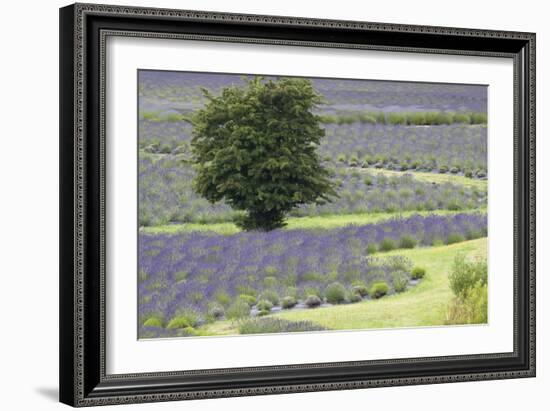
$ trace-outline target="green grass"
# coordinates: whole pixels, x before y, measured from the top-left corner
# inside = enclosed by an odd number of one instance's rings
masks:
[[[389,177],[394,176],[402,176],[405,174],[411,174],[416,179],[424,182],[440,184],[449,183],[466,187],[473,189],[483,190],[487,190],[488,181],[484,180],[474,179],[459,175],[451,174],[443,174],[428,172],[419,172],[411,170],[405,171],[400,171],[371,168],[366,168],[366,169],[354,167],[350,167],[349,170],[356,172],[368,174],[383,174]]]
[[[446,246],[401,250],[386,253],[382,255],[403,255],[412,259],[414,264],[426,268],[427,275],[418,285],[403,293],[384,297],[378,300],[369,300],[354,304],[341,305],[330,307],[305,310],[291,310],[272,315],[291,321],[311,321],[327,328],[341,330],[383,328],[430,326],[444,325],[447,306],[453,298],[453,294],[449,286],[448,275],[455,257],[458,253],[464,253],[470,257],[486,257],[487,251],[487,237]],[[200,330],[206,335],[230,335],[238,334],[237,324],[227,321],[222,321],[204,326]]]
[[[425,216],[434,214],[437,215],[451,215],[459,213],[486,213],[485,209],[476,209],[472,210],[455,211],[445,210],[423,211],[410,211],[391,213],[376,213],[354,214],[288,218],[286,229],[330,229],[342,227],[350,225],[363,225],[381,222],[394,218],[405,218],[415,215],[420,215]],[[140,228],[140,232],[151,234],[173,234],[196,231],[210,231],[225,235],[235,234],[241,231],[235,224],[229,222],[227,223],[215,223],[209,224],[191,223],[175,224],[145,227]]]

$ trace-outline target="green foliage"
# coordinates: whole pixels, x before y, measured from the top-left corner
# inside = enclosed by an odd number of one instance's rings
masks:
[[[422,125],[447,125],[455,123],[460,124],[487,124],[487,116],[485,113],[467,112],[445,112],[429,111],[427,112],[392,112],[387,115],[383,112],[368,112],[334,115],[324,115],[320,117],[321,122],[328,124],[336,124],[340,125],[347,124],[351,124],[356,122],[372,124],[411,125],[419,126]]]
[[[235,222],[242,228],[249,230],[270,230],[283,226],[286,213],[302,204],[327,202],[336,195],[328,170],[324,168],[316,151],[324,132],[319,123],[319,117],[312,112],[322,101],[309,80],[297,78],[283,78],[276,81],[255,77],[244,87],[233,86],[223,89],[220,96],[214,96],[205,91],[207,102],[204,108],[194,113],[190,120],[194,127],[191,144],[193,159],[197,172],[193,188],[212,203],[223,200],[234,209],[247,212]]]
[[[156,317],[149,317],[143,324],[143,326],[150,327],[162,327],[163,325],[162,321],[160,318]]]
[[[244,322],[239,325],[239,334],[255,334],[278,333],[314,331],[322,331],[327,329],[310,321],[290,321],[278,318],[254,318]]]
[[[478,285],[483,286],[487,286],[487,264],[486,260],[468,261],[464,255],[460,254],[455,257],[449,279],[451,289],[455,295],[457,297],[464,301],[468,298],[472,290]]]
[[[452,233],[447,237],[446,244],[452,244],[464,241],[464,237],[461,234],[457,233]]]
[[[256,304],[257,300],[256,297],[246,294],[240,294],[238,298],[246,302],[250,307]]]
[[[396,247],[395,241],[389,238],[384,238],[380,243],[379,247],[380,251],[381,251],[385,252],[394,250]]]
[[[407,235],[402,236],[399,243],[399,248],[410,249],[414,248],[417,244],[417,240],[411,235],[405,234]]]
[[[345,301],[346,295],[346,290],[344,286],[337,282],[335,282],[328,285],[325,290],[324,294],[326,299],[328,303],[335,304],[339,304]]]
[[[246,317],[250,314],[250,307],[247,302],[241,299],[237,299],[230,305],[226,312],[226,317],[229,319],[234,320]]]
[[[352,288],[352,293],[356,293],[363,297],[364,297],[368,295],[368,288],[362,283],[355,283]]]
[[[478,282],[470,291],[465,299],[459,298],[455,298],[448,307],[445,322],[447,324],[483,324],[488,322],[488,292],[487,285],[483,285]]]
[[[169,329],[192,328],[198,323],[198,315],[193,311],[189,310],[185,310],[172,318],[169,322],[166,328]]]
[[[389,288],[388,284],[384,281],[380,281],[372,284],[369,290],[369,294],[371,298],[376,299],[380,298],[387,294],[389,292]]]
[[[349,301],[350,303],[354,303],[362,301],[363,298],[359,293],[355,292],[351,292],[349,296]]]
[[[225,315],[225,311],[223,307],[219,304],[217,303],[212,303],[214,304],[210,304],[210,305],[207,312],[207,319],[210,321],[214,321],[220,319]]]
[[[413,268],[411,274],[411,278],[416,280],[421,279],[425,276],[426,272],[425,268],[417,266]]]
[[[316,295],[308,295],[304,302],[307,307],[312,308],[320,306],[322,302],[320,298]]]
[[[272,305],[278,305],[279,303],[279,296],[276,291],[270,290],[266,290],[259,296],[258,300],[266,300],[272,303]]]
[[[371,243],[367,245],[366,250],[367,255],[373,254],[377,252],[378,248],[376,244],[372,243]]]
[[[401,271],[397,271],[392,273],[392,279],[393,285],[395,292],[399,293],[405,291],[407,288],[409,280],[405,272]]]
[[[288,296],[284,297],[281,304],[283,309],[289,309],[295,306],[296,306],[297,302],[296,298],[292,296]]]
[[[260,312],[261,313],[265,314],[270,312],[273,307],[273,304],[268,300],[267,300],[263,299],[265,300],[260,300],[256,306],[256,307]]]
[[[226,307],[230,304],[232,299],[230,295],[226,292],[222,290],[221,290],[216,293],[214,297],[217,302],[221,305],[225,307]]]

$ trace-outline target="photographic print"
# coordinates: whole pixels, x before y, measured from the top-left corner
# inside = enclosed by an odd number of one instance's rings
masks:
[[[448,326],[488,323],[487,272],[487,86],[482,84],[456,84],[243,74],[138,70],[138,273],[138,335],[140,339],[379,329],[402,327]]]

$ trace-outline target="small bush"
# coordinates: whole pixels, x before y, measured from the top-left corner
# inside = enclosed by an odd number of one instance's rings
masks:
[[[387,283],[383,281],[379,281],[381,282],[376,282],[372,284],[369,290],[369,294],[371,298],[376,299],[380,298],[387,294],[389,291],[389,287]]]
[[[160,318],[156,317],[151,317],[147,319],[143,324],[144,327],[161,327],[163,326],[162,321]]]
[[[223,306],[226,307],[230,304],[232,299],[230,295],[227,292],[223,291],[218,291],[215,295],[214,297],[217,302]]]
[[[273,307],[273,305],[271,301],[267,300],[263,299],[265,300],[261,300],[257,303],[256,308],[260,311],[265,311],[270,312]]]
[[[373,243],[371,243],[367,245],[366,250],[366,254],[368,255],[376,253],[378,249],[377,245]]]
[[[487,284],[487,264],[486,260],[480,260],[472,262],[467,261],[464,255],[461,254],[456,256],[449,276],[450,286],[455,295],[463,300],[467,299],[470,292],[477,284],[483,286]]]
[[[415,280],[421,279],[425,276],[426,272],[425,268],[416,266],[418,267],[414,267],[411,273],[411,278]]]
[[[356,303],[362,301],[363,298],[359,293],[355,292],[351,292],[349,296],[349,302],[352,303]]]
[[[213,303],[208,309],[207,316],[209,320],[214,321],[220,319],[225,315],[225,311],[223,307],[217,303]]]
[[[389,251],[394,250],[396,247],[396,245],[394,240],[389,238],[384,238],[380,243],[379,247],[380,251],[386,252]]]
[[[441,167],[440,165],[438,172],[439,170],[439,173],[443,174],[448,172],[449,170],[449,169],[446,165],[442,165]]]
[[[279,305],[279,300],[280,302],[279,296],[276,291],[270,290],[266,290],[268,291],[264,291],[259,297],[258,300],[267,300],[273,304],[274,306]]]
[[[237,300],[233,302],[226,312],[226,317],[229,319],[234,320],[246,317],[250,314],[250,307],[247,302],[241,299],[237,299]]]
[[[239,327],[239,334],[255,334],[280,333],[314,331],[322,331],[327,329],[310,321],[290,321],[278,318],[253,318],[242,323]]]
[[[363,284],[355,284],[352,288],[352,292],[355,293],[356,293],[363,297],[367,295],[368,295],[368,288]]]
[[[310,308],[312,308],[320,306],[322,302],[320,298],[316,295],[309,295],[305,300],[304,304]]]
[[[483,324],[488,322],[488,296],[487,285],[478,284],[472,288],[470,294],[464,299],[456,297],[448,307],[445,322],[447,324]]]
[[[169,322],[166,328],[168,329],[191,328],[195,326],[198,322],[198,317],[196,313],[190,310],[186,310],[172,318]]]
[[[245,302],[251,307],[257,303],[257,301],[256,297],[250,295],[244,294],[240,294],[238,298]]]
[[[404,272],[400,271],[399,271],[392,273],[393,281],[393,286],[396,293],[404,292],[407,288],[409,280],[407,276]]]
[[[457,233],[452,233],[447,237],[446,244],[448,244],[448,245],[464,241],[464,237],[461,234]]]
[[[265,287],[267,288],[271,288],[275,287],[278,283],[278,281],[276,277],[272,276],[268,276],[264,278],[263,282]]]
[[[417,240],[411,235],[404,235],[400,240],[399,244],[399,248],[410,249],[414,248],[417,244]]]
[[[282,308],[284,309],[288,309],[292,308],[297,305],[297,301],[294,297],[290,296],[287,296],[283,298],[282,303]]]
[[[345,301],[346,295],[346,291],[344,286],[337,282],[335,282],[328,285],[325,290],[325,297],[327,301],[332,304],[339,304]]]

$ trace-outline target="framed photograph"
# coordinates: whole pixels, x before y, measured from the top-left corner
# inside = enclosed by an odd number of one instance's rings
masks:
[[[83,406],[528,377],[535,377],[535,34],[529,33],[82,4],[60,9],[60,214],[60,400],[68,405]]]

